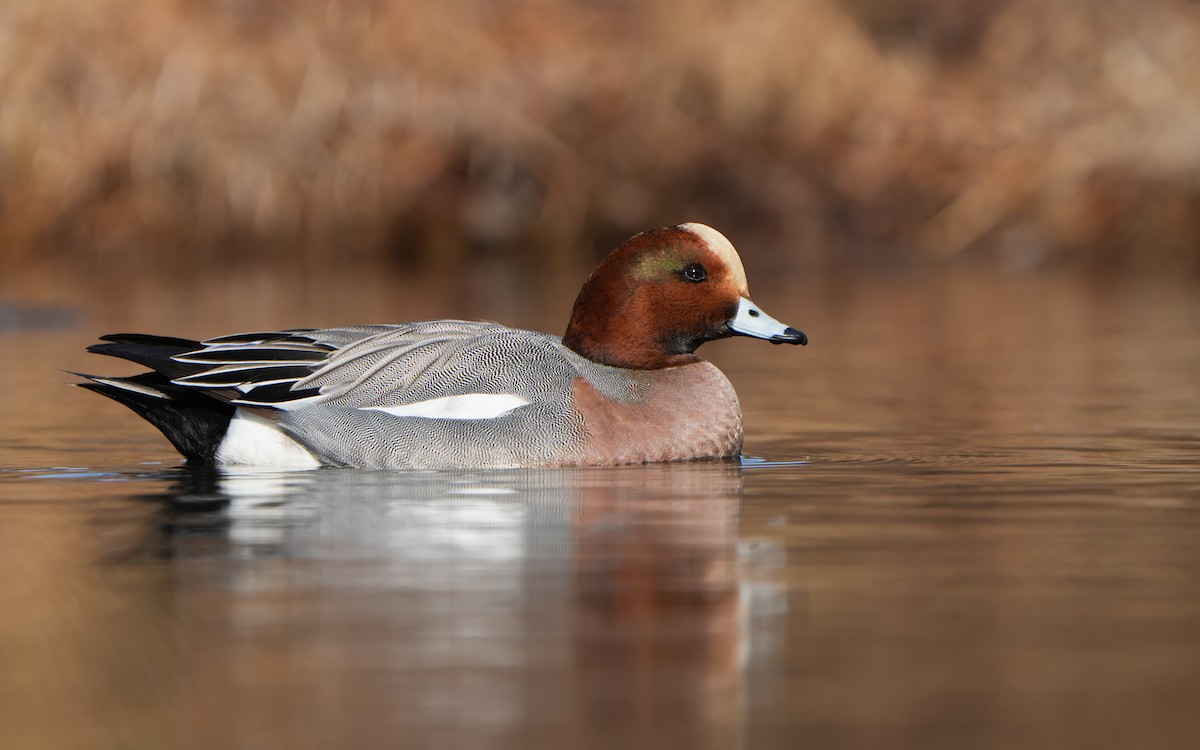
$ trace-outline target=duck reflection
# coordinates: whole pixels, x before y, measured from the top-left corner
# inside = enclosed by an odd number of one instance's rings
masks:
[[[590,713],[588,724],[605,732],[615,746],[627,746],[672,726],[670,747],[732,746],[741,703],[739,659],[741,640],[737,554],[737,515],[741,489],[741,473],[714,466],[698,471],[656,466],[626,478],[614,492],[612,487],[581,487],[575,514],[572,575],[575,615],[575,656],[588,697],[580,705]]]
[[[204,620],[205,654],[227,654],[207,670],[213,680],[230,685],[230,671],[259,687],[242,695],[222,693],[241,716],[239,734],[213,738],[235,742],[247,725],[285,740],[295,730],[288,717],[303,709],[345,738],[370,729],[415,738],[473,738],[503,745],[590,746],[603,736],[605,746],[727,746],[737,738],[741,708],[741,656],[747,648],[738,574],[737,519],[742,490],[741,467],[724,462],[597,469],[531,470],[443,473],[321,470],[289,473],[213,471],[181,474],[168,497],[167,543],[180,610]],[[360,721],[368,709],[377,720]]]

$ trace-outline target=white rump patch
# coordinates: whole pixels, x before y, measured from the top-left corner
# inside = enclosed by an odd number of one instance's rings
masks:
[[[453,419],[495,419],[530,403],[528,399],[514,394],[465,394],[437,398],[409,404],[386,407],[364,407],[360,410],[380,411],[398,417],[415,417]]]
[[[275,423],[263,416],[238,408],[216,453],[217,463],[297,469],[318,468],[322,464],[306,448],[282,431]]]
[[[678,226],[696,235],[706,243],[712,251],[728,266],[731,278],[737,286],[743,296],[748,296],[747,281],[744,268],[739,255],[730,241],[722,234],[716,230],[706,225],[698,223],[686,223]]]

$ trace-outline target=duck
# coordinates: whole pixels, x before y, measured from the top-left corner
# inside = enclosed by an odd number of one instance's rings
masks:
[[[686,223],[639,233],[618,245],[583,283],[562,337],[485,322],[454,320],[242,333],[201,340],[135,333],[106,334],[87,351],[127,360],[150,369],[129,377],[109,377],[79,373],[80,386],[122,403],[159,430],[189,463],[307,469],[327,466],[372,469],[463,469],[600,466],[740,458],[744,435],[742,411],[733,385],[717,367],[694,353],[704,343],[733,336],[753,337],[777,344],[806,345],[806,334],[771,317],[750,299],[742,260],[726,236],[702,223]]]

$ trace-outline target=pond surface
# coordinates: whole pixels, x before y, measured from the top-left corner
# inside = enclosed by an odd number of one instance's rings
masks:
[[[559,331],[572,297],[569,283],[532,299],[502,279],[482,288],[379,278],[363,289],[329,278],[296,293],[263,280],[172,289],[137,287],[61,301],[0,286],[0,480],[0,748],[264,748],[268,747],[621,748],[1200,748],[1200,290],[1189,281],[969,276],[804,282],[796,288],[751,283],[757,303],[812,338],[804,350],[735,339],[700,350],[725,370],[742,396],[747,428],[745,462],[576,470],[437,473],[328,470],[288,473],[187,471],[156,431],[114,403],[66,385],[69,370],[123,374],[122,364],[81,353],[97,334],[123,329],[202,337],[272,327],[466,316]]]

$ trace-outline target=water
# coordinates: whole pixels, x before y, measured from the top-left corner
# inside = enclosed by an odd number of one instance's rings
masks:
[[[64,385],[63,369],[121,373],[120,366],[79,353],[96,333],[126,329],[200,336],[273,326],[470,315],[556,330],[571,299],[562,289],[530,302],[517,292],[431,293],[396,279],[351,294],[336,282],[304,312],[281,290],[246,296],[245,289],[135,290],[0,332],[0,748],[214,747],[1189,748],[1200,744],[1200,294],[1187,280],[973,277],[823,281],[786,289],[755,285],[756,302],[813,338],[805,350],[737,340],[704,347],[738,387],[746,414],[748,459],[741,465],[705,464],[578,470],[478,472],[188,472],[154,431],[114,404]]]

